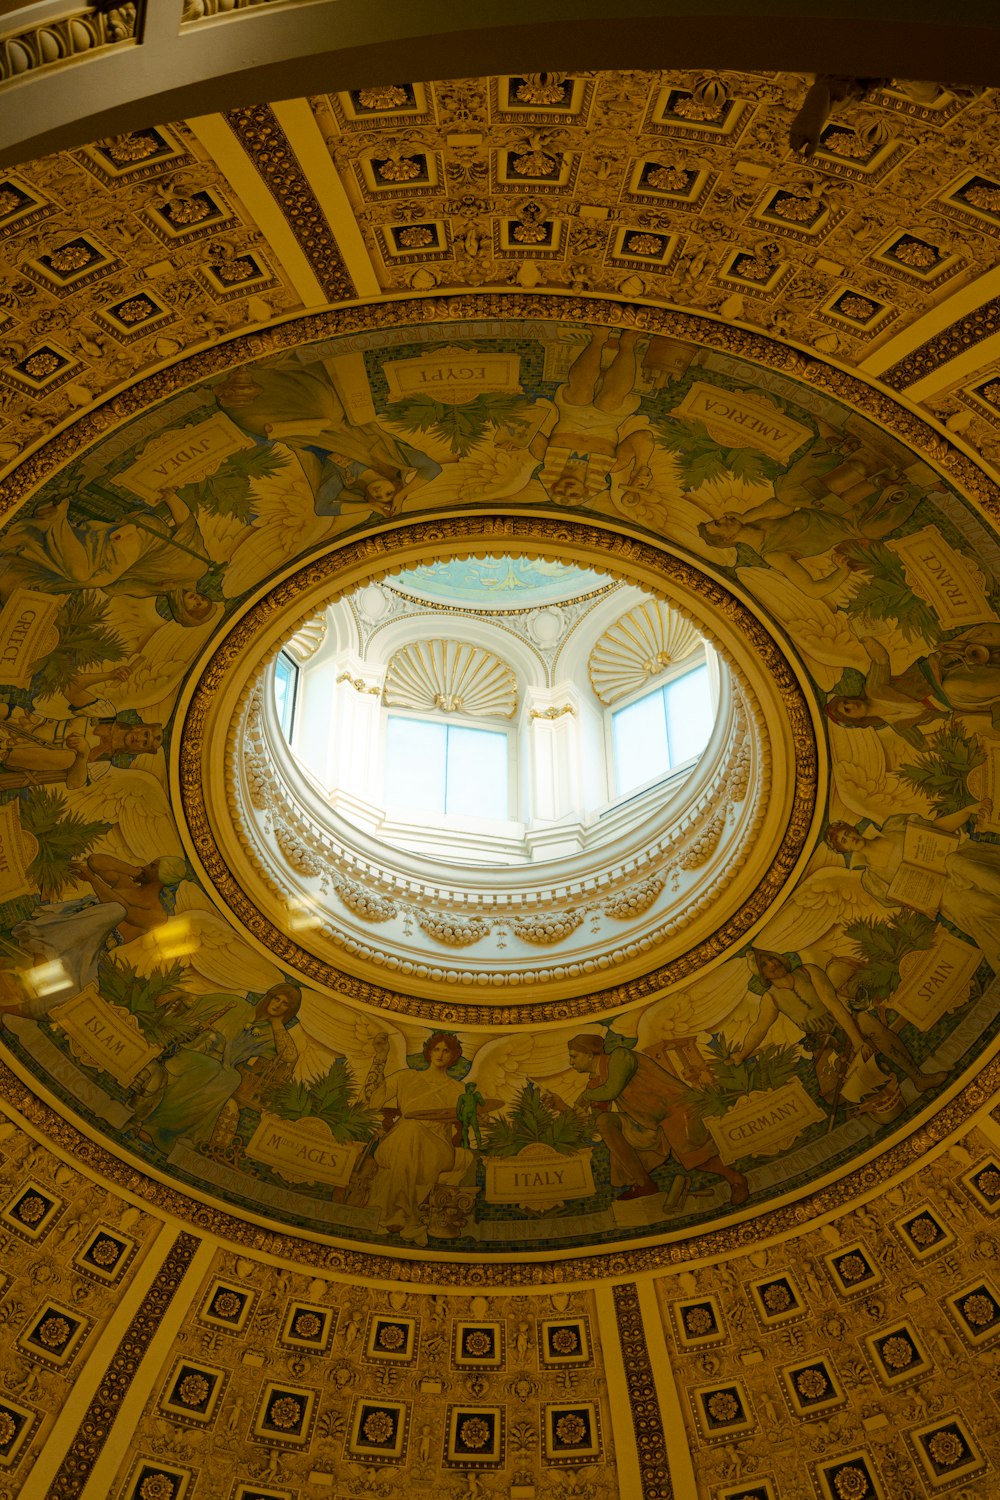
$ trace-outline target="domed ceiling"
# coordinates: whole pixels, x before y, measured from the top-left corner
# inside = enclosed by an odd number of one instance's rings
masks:
[[[9,286],[2,444],[9,512],[0,543],[4,701],[0,811],[3,1051],[13,1071],[106,1151],[223,1228],[241,1220],[356,1252],[485,1262],[614,1252],[623,1267],[669,1240],[705,1246],[750,1220],[781,1229],[898,1170],[916,1133],[967,1117],[995,1048],[1000,947],[1000,547],[995,530],[998,382],[991,295],[1000,191],[984,164],[1000,133],[992,94],[890,83],[836,109],[806,161],[785,145],[806,82],[768,74],[549,74],[369,89],[142,130],[11,171],[0,187]],[[427,599],[537,609],[603,586],[607,576],[650,594],[714,645],[724,672],[715,739],[669,820],[654,820],[595,870],[567,860],[528,878],[409,872],[403,893],[373,862],[339,852],[277,781],[269,664],[329,602],[382,580]],[[576,716],[554,699],[547,727],[571,736]],[[302,903],[322,898],[331,919],[301,923]],[[373,692],[348,673],[341,696]]]

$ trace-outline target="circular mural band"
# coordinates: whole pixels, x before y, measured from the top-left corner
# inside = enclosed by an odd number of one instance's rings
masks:
[[[220,350],[161,403],[95,439],[27,497],[0,537],[2,1046],[14,1069],[131,1164],[229,1212],[341,1246],[481,1259],[648,1246],[771,1210],[873,1160],[927,1121],[996,1043],[1000,920],[1000,545],[976,504],[989,485],[968,463],[967,493],[891,430],[919,425],[880,394],[879,426],[864,415],[861,384],[781,369],[730,349],[694,320],[608,327],[577,298],[573,322],[519,315],[351,331],[256,357]],[[511,736],[520,804],[487,831],[442,812],[432,834],[376,810],[371,767],[345,771],[349,743],[387,766],[394,719]],[[616,715],[669,690],[695,662],[715,685],[703,746],[634,790],[614,778]],[[590,766],[596,744],[610,746],[604,797],[544,803],[540,767]],[[464,596],[445,589],[440,570],[481,561],[462,572]],[[301,710],[326,697],[322,735]],[[605,988],[601,955],[615,952],[617,984]],[[508,590],[500,605],[483,596],[487,574]]]

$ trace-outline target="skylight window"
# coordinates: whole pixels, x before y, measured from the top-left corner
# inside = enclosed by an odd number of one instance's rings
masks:
[[[508,738],[505,733],[390,714],[387,719],[385,757],[385,801],[406,810],[495,820],[508,819]]]
[[[279,724],[286,739],[290,740],[293,728],[299,666],[284,652],[280,652],[274,667],[274,686],[275,706]]]
[[[702,665],[662,685],[615,712],[612,717],[616,793],[621,796],[662,776],[701,755],[711,734],[714,718],[707,665]]]

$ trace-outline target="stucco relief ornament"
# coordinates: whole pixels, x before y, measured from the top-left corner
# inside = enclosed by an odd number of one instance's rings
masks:
[[[918,1245],[922,1247],[932,1245],[941,1235],[934,1221],[925,1215],[918,1218],[909,1225],[907,1231],[911,1239]]]
[[[273,830],[276,843],[290,866],[297,873],[310,878],[318,876],[324,871],[322,863],[295,831],[275,817],[273,825]]]
[[[16,1216],[24,1223],[30,1226],[39,1222],[45,1216],[46,1206],[44,1201],[38,1194],[28,1194],[16,1205]]]
[[[431,229],[425,226],[419,225],[409,227],[401,231],[398,237],[400,245],[408,249],[419,249],[432,245],[435,241],[435,234]]]
[[[859,320],[869,320],[877,310],[875,304],[865,298],[854,295],[849,295],[840,299],[837,309],[849,317]]]
[[[358,91],[358,101],[364,109],[372,111],[386,111],[396,109],[408,102],[408,95],[405,89],[397,85],[387,85],[385,86],[365,88]]]
[[[197,1407],[206,1401],[210,1393],[210,1386],[208,1380],[200,1374],[193,1373],[185,1376],[178,1387],[177,1395],[181,1404],[192,1407]]]
[[[155,309],[149,300],[143,296],[130,299],[118,307],[116,314],[121,321],[130,324],[141,322],[153,315]]]
[[[342,880],[335,883],[336,892],[345,905],[357,915],[370,922],[385,922],[398,915],[399,909],[397,903],[387,897],[366,889],[355,883]]]
[[[914,238],[907,238],[899,241],[893,248],[891,253],[894,258],[917,269],[930,269],[940,258],[940,252],[933,247]]]
[[[37,1333],[38,1340],[48,1348],[59,1349],[67,1343],[71,1332],[70,1326],[66,1319],[59,1317],[47,1317],[39,1327]]]
[[[869,1500],[873,1493],[868,1479],[863,1470],[852,1465],[839,1471],[835,1477],[834,1484],[839,1500]]]
[[[656,873],[639,884],[634,886],[607,902],[603,908],[605,915],[621,921],[626,921],[647,911],[664,888],[666,881],[665,876]]]
[[[661,165],[648,173],[645,179],[649,186],[664,192],[683,192],[688,184],[688,172],[681,167]]]
[[[568,85],[563,74],[555,72],[527,74],[515,89],[515,98],[518,103],[531,105],[552,106],[566,102],[568,97]]]
[[[231,1318],[237,1316],[241,1310],[243,1304],[239,1296],[234,1292],[221,1291],[214,1299],[212,1310],[218,1316]]]
[[[113,1266],[119,1258],[120,1252],[119,1246],[112,1240],[105,1238],[99,1238],[92,1246],[89,1252],[89,1257],[98,1265],[104,1267]]]
[[[699,99],[693,95],[689,97],[677,100],[672,107],[672,112],[686,119],[696,122],[710,122],[719,119],[725,106],[725,98],[717,102],[709,98]]]
[[[694,1307],[685,1310],[683,1316],[684,1327],[689,1337],[701,1337],[711,1332],[713,1328],[713,1319],[706,1308]]]
[[[225,258],[216,263],[215,270],[219,279],[227,284],[239,284],[252,278],[257,275],[257,269],[253,261],[248,256],[238,256],[231,258]]]
[[[731,1393],[723,1391],[713,1393],[708,1399],[707,1406],[709,1413],[714,1420],[720,1422],[730,1422],[739,1415],[739,1407],[735,1397]]]
[[[838,1272],[843,1282],[850,1283],[862,1279],[868,1274],[868,1269],[863,1259],[855,1254],[849,1254],[838,1262]]]
[[[96,254],[89,246],[78,244],[70,244],[49,252],[47,258],[52,268],[62,273],[70,273],[84,268],[97,258]]]
[[[4,1410],[0,1410],[0,1448],[8,1446],[13,1440],[17,1433],[17,1425],[10,1413]]]
[[[167,1475],[159,1473],[157,1474],[147,1475],[140,1485],[138,1493],[142,1500],[171,1500],[176,1492],[174,1483]]]
[[[811,222],[821,211],[822,205],[818,199],[785,194],[778,199],[773,206],[773,212],[779,217],[790,221],[803,222]]]
[[[302,1403],[290,1396],[282,1396],[273,1402],[268,1411],[268,1420],[271,1425],[282,1430],[289,1430],[293,1428],[301,1421],[303,1413]]]
[[[932,1435],[927,1444],[928,1451],[936,1464],[941,1467],[951,1467],[962,1461],[967,1455],[967,1448],[957,1433],[946,1429]]]
[[[140,162],[157,153],[159,149],[157,141],[149,136],[132,134],[128,134],[110,138],[102,143],[105,150],[115,161],[123,164]]]
[[[173,224],[187,226],[200,222],[211,214],[211,205],[202,198],[193,196],[172,198],[163,208],[164,214]]]
[[[511,929],[516,936],[527,942],[537,944],[548,944],[557,943],[574,931],[583,922],[583,913],[579,911],[558,913],[517,919],[510,923]]]
[[[556,1435],[561,1442],[567,1445],[579,1444],[587,1435],[587,1426],[581,1417],[574,1413],[568,1413],[556,1421],[555,1430]]]
[[[989,1298],[980,1293],[971,1295],[964,1299],[961,1310],[963,1315],[970,1324],[984,1328],[996,1320],[996,1308]]]
[[[471,1417],[462,1423],[459,1429],[459,1437],[464,1446],[475,1450],[483,1448],[490,1440],[492,1430],[489,1424],[481,1418]]]
[[[377,168],[377,173],[380,178],[389,182],[404,182],[413,180],[421,175],[422,169],[419,163],[411,157],[400,156],[379,161]]]
[[[666,242],[662,236],[648,233],[639,233],[629,236],[625,244],[625,252],[643,256],[658,256],[663,252]]]
[[[490,932],[490,924],[481,921],[467,920],[446,915],[441,916],[431,913],[417,912],[416,921],[423,931],[440,943],[455,947],[465,947],[477,942]]]
[[[962,195],[969,203],[978,208],[994,213],[1000,212],[1000,187],[992,187],[981,184],[976,184],[965,190]]]
[[[904,1369],[913,1362],[914,1356],[913,1348],[908,1339],[898,1336],[887,1339],[881,1349],[882,1357],[886,1364],[895,1369]]]
[[[33,379],[40,380],[60,369],[60,361],[58,357],[49,351],[43,350],[26,360],[23,367],[24,371]]]
[[[686,870],[696,869],[704,865],[711,858],[719,844],[726,826],[726,813],[719,813],[698,836],[691,848],[681,858],[680,867]]]
[[[795,1384],[799,1394],[807,1399],[816,1400],[823,1396],[829,1388],[829,1382],[824,1374],[816,1369],[808,1369],[800,1372],[795,1378]]]

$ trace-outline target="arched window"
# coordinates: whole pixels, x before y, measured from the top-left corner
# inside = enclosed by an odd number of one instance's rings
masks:
[[[291,740],[294,723],[299,671],[299,667],[286,652],[282,651],[278,656],[274,668],[274,691],[275,707],[279,724],[286,739]]]

